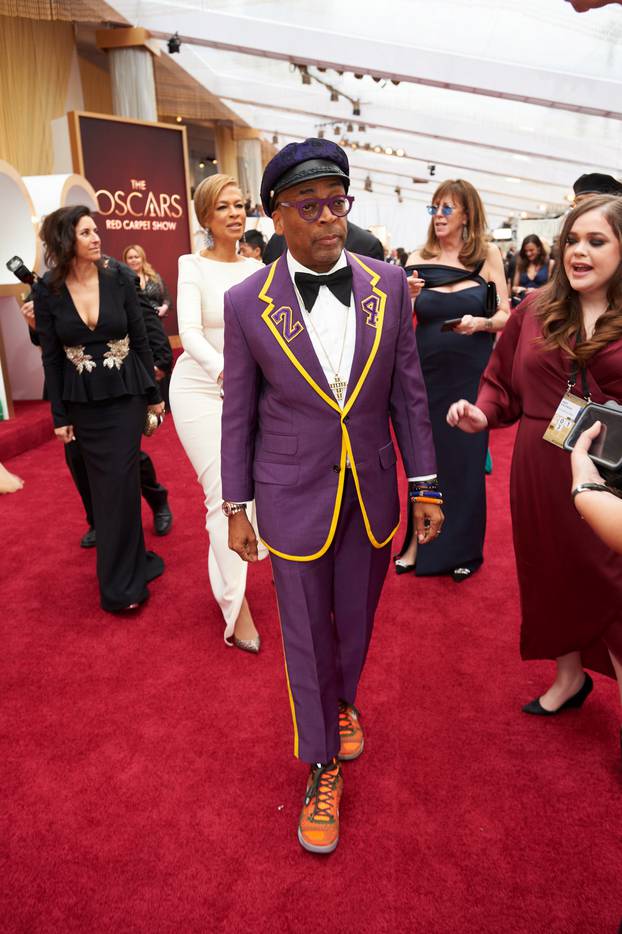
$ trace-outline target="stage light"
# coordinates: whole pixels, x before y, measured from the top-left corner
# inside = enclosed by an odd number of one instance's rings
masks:
[[[277,145],[279,142],[279,138],[277,133],[274,133],[272,137],[272,141],[273,145]]]
[[[351,133],[352,132],[354,131],[354,127],[352,123],[348,123],[346,127],[346,131]]]
[[[182,123],[182,116],[178,115],[176,117],[176,122],[179,123],[177,124]]]
[[[394,150],[390,147],[386,147],[388,148],[385,148],[384,153],[387,155],[393,155]]]
[[[436,165],[434,164],[428,164],[427,168],[430,176],[431,177],[435,176],[436,172]]]
[[[374,82],[378,83],[382,80],[381,77],[373,75],[372,78]]]
[[[405,155],[405,151],[402,149],[400,148],[396,150],[395,153],[398,157],[404,157]]]
[[[325,132],[323,128],[319,128],[318,130],[317,137],[320,139],[324,139],[325,135]]]
[[[324,73],[327,71],[327,67],[317,66],[317,70],[322,73]]]
[[[175,32],[169,39],[167,42],[167,46],[169,54],[179,54],[181,46],[181,41],[178,32]]]
[[[214,158],[212,161],[213,166],[218,164],[218,160]]]
[[[396,194],[396,195],[400,196],[401,194],[401,188],[398,186],[396,186],[394,190]]]
[[[369,142],[365,142],[364,147],[364,148],[366,151],[370,151],[371,149],[371,143]]]
[[[204,169],[206,164],[204,160],[202,160],[198,162],[199,168]]]
[[[390,79],[392,84],[396,86],[397,86],[400,84],[400,80],[398,79]]]
[[[539,205],[539,210],[544,213],[545,212],[547,211],[547,204],[543,203]]]
[[[365,74],[359,73],[354,73],[354,78],[359,80],[363,79],[364,75]]]
[[[379,146],[377,145],[373,147],[373,151],[378,154],[382,152],[382,148]]]
[[[361,112],[360,101],[356,101],[353,105],[353,116],[360,116]]]
[[[338,102],[339,100],[339,95],[337,91],[333,87],[331,90],[330,97],[330,101],[333,102]]]
[[[311,77],[308,72],[306,66],[299,66],[301,76],[302,84],[305,85],[311,85]]]
[[[366,132],[366,125],[364,124],[359,124],[358,127],[358,131],[361,132]]]
[[[373,190],[372,181],[370,176],[369,175],[365,178],[364,185],[364,190],[367,192],[372,192]]]
[[[334,126],[333,131],[334,131],[334,135],[337,136],[341,134],[341,130],[340,126]]]

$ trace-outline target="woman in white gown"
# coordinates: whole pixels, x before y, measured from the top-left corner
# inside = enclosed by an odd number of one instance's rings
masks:
[[[245,595],[247,564],[228,548],[228,522],[221,510],[220,454],[223,375],[224,292],[262,267],[261,262],[237,255],[237,245],[244,232],[245,222],[244,201],[236,180],[229,176],[218,174],[204,179],[197,188],[194,197],[195,210],[199,222],[206,232],[206,247],[200,253],[180,256],[179,264],[177,311],[180,337],[184,352],[175,365],[170,386],[170,405],[178,435],[203,487],[207,512],[206,524],[209,540],[208,571],[211,588],[225,619],[225,642],[254,653],[259,652],[260,642]],[[251,503],[249,513],[254,522],[254,509]]]

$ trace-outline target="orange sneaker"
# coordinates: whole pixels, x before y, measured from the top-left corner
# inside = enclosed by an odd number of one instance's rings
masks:
[[[343,788],[343,780],[339,763],[336,758],[324,765],[312,765],[308,780],[304,805],[301,813],[298,830],[298,838],[302,847],[308,851],[320,854],[328,854],[336,849],[339,839],[339,805]]]
[[[343,761],[353,760],[359,757],[363,751],[364,745],[364,736],[358,709],[353,705],[349,705],[340,700],[339,705],[339,721],[340,749],[338,758]]]

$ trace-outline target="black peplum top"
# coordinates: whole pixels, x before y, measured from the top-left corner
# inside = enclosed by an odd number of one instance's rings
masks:
[[[55,427],[71,424],[66,407],[66,401],[85,403],[128,395],[145,395],[149,404],[157,404],[162,400],[154,376],[153,357],[148,343],[143,314],[139,306],[134,283],[121,269],[99,269],[100,302],[98,323],[94,329],[89,328],[79,316],[67,287],[63,285],[58,293],[51,291],[46,275],[35,290],[34,304],[36,325],[40,341],[46,384]]]

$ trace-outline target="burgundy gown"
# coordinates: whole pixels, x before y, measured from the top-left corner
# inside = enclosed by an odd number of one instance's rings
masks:
[[[577,513],[571,498],[570,454],[542,439],[545,430],[567,387],[571,361],[558,350],[544,350],[538,340],[542,333],[534,312],[533,298],[528,298],[514,311],[504,329],[481,381],[477,404],[487,416],[491,428],[508,426],[519,421],[512,463],[510,491],[514,543],[521,600],[522,619],[520,644],[522,659],[552,659],[580,649],[584,666],[613,677],[614,671],[607,649],[622,662],[622,556],[607,548]],[[593,402],[622,401],[622,339],[607,345],[591,359],[586,372]]]

